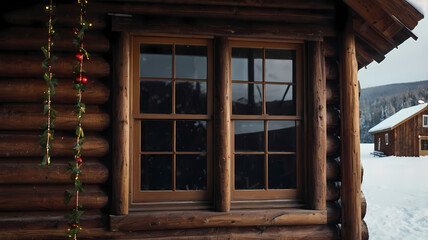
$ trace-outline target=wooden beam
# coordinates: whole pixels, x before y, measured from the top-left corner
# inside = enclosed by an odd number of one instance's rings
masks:
[[[203,211],[179,211],[157,212],[142,212],[119,216],[110,216],[110,224],[112,229],[123,231],[141,231],[171,229],[187,229],[213,227],[219,228],[224,227],[268,226],[299,225],[327,224],[327,210],[321,210],[285,209],[264,209],[262,210],[244,210],[225,212]]]
[[[46,116],[43,115],[43,105],[41,104],[0,104],[0,130],[39,130],[42,123],[46,120]],[[110,117],[108,113],[101,109],[96,105],[87,105],[82,125],[85,131],[101,131],[107,128],[110,124]],[[53,105],[52,107],[58,112],[56,120],[54,122],[55,130],[75,130],[77,122],[75,113],[74,112],[74,105]]]
[[[9,78],[0,80],[0,89],[2,89],[2,94],[0,94],[0,102],[15,103],[37,103],[41,104],[42,98],[42,93],[47,90],[47,86],[41,75],[39,78]],[[106,103],[110,97],[110,89],[102,82],[98,79],[94,78],[89,78],[86,87],[85,94],[83,94],[82,101],[86,104],[98,104],[100,105]],[[76,101],[76,96],[75,92],[70,90],[74,86],[73,79],[59,78],[59,84],[55,89],[55,94],[53,97],[52,102],[59,104],[74,104]]]
[[[415,28],[418,23],[418,21],[422,20],[424,16],[419,12],[410,4],[405,0],[375,0],[379,5],[383,7],[389,14],[394,16],[408,28],[411,29],[411,30]]]
[[[384,54],[376,48],[376,46],[373,47],[372,45],[363,38],[361,38],[356,35],[355,34],[356,50],[358,54],[360,54],[367,55],[370,59],[374,59],[375,61],[379,63],[383,61],[385,58]]]
[[[214,92],[214,123],[215,127],[214,138],[214,147],[215,155],[214,159],[215,183],[215,206],[218,211],[226,212],[230,211],[231,191],[231,153],[231,137],[230,133],[231,125],[231,110],[230,103],[231,99],[230,78],[231,71],[230,70],[230,53],[229,40],[225,37],[220,37],[215,39],[216,47],[216,62]]]
[[[308,152],[308,188],[310,189],[307,201],[310,209],[322,210],[326,209],[326,164],[327,148],[326,144],[327,132],[327,120],[326,85],[323,47],[321,42],[308,42],[308,64],[309,68],[308,83],[308,94],[309,98],[308,102],[308,134],[307,138],[309,141],[307,152]]]
[[[347,18],[339,20],[345,23],[343,31],[340,36],[340,47],[339,53],[340,65],[341,107],[341,165],[342,183],[341,188],[342,210],[342,239],[353,240],[361,240],[361,180],[359,122],[359,94],[358,74],[357,76],[358,69],[355,50],[355,41],[351,11],[344,8],[347,13]]]
[[[115,66],[115,79],[113,89],[114,104],[113,125],[113,180],[113,201],[112,205],[114,214],[128,214],[129,196],[129,184],[130,142],[130,108],[130,91],[131,87],[130,80],[130,37],[128,33],[122,32],[119,37],[119,40],[116,47],[115,57],[116,61]]]

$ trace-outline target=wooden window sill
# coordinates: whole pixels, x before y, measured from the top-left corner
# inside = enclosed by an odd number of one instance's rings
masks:
[[[218,212],[210,210],[186,211],[150,212],[135,212],[124,215],[110,215],[110,225],[112,231],[133,231],[152,230],[175,229],[201,228],[208,227],[236,227],[259,226],[302,225],[314,225],[327,223],[327,210],[312,210],[291,208],[293,209],[268,209],[246,210],[232,210],[229,212]]]

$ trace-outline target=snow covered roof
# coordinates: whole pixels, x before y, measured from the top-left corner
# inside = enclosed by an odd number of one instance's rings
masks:
[[[394,127],[400,123],[418,113],[422,110],[428,106],[428,103],[424,103],[426,104],[421,104],[403,109],[402,109],[388,118],[378,124],[370,129],[368,132],[371,133],[383,130],[390,129]]]

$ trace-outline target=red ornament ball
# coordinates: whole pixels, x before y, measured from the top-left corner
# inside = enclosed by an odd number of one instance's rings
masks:
[[[76,76],[75,83],[77,84],[79,83],[86,84],[88,81],[87,77],[83,76],[78,76],[77,78]]]
[[[82,77],[81,82],[81,83],[86,84],[88,81],[87,77]]]
[[[82,61],[83,57],[83,53],[76,53],[75,56],[77,60]]]
[[[81,164],[83,162],[82,158],[78,158],[76,159],[77,163]]]

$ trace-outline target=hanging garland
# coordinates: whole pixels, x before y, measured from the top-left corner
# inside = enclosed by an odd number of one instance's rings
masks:
[[[50,0],[49,6],[46,6],[45,10],[49,15],[49,21],[47,22],[48,30],[48,40],[47,44],[41,47],[41,49],[45,57],[45,58],[42,62],[42,67],[46,70],[43,77],[48,87],[48,91],[43,94],[43,101],[44,107],[43,114],[47,116],[47,120],[43,123],[41,127],[42,133],[40,141],[42,152],[42,161],[41,166],[49,166],[51,161],[50,155],[51,145],[51,141],[53,140],[54,132],[54,126],[53,124],[56,117],[57,112],[52,108],[51,103],[52,96],[55,94],[55,88],[58,84],[57,80],[52,72],[53,63],[57,60],[56,56],[52,55],[51,49],[54,44],[54,40],[58,37],[54,29],[54,25],[55,21],[54,17],[55,13],[55,7],[52,3],[52,0]]]
[[[80,22],[79,27],[74,28],[75,37],[73,43],[78,49],[78,53],[74,54],[77,60],[73,68],[73,72],[76,76],[73,89],[77,91],[77,102],[75,106],[75,113],[77,116],[78,123],[75,131],[76,137],[76,142],[73,148],[73,152],[75,161],[69,163],[69,169],[71,173],[71,177],[74,182],[74,189],[65,192],[64,204],[68,204],[74,194],[76,198],[75,206],[69,217],[70,223],[70,227],[68,230],[68,237],[72,239],[77,239],[78,232],[82,229],[80,225],[80,218],[83,213],[82,206],[79,202],[79,193],[85,191],[79,178],[81,171],[80,169],[83,163],[81,151],[81,147],[85,139],[84,132],[82,126],[82,118],[85,112],[86,107],[82,100],[82,95],[85,90],[85,86],[88,80],[85,75],[85,71],[83,67],[83,64],[85,57],[88,61],[89,55],[85,49],[83,40],[85,31],[92,25],[87,22],[86,13],[86,8],[87,0],[77,0],[80,7]]]

